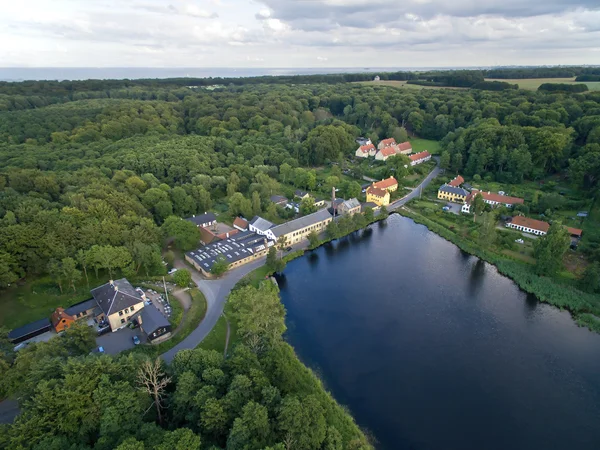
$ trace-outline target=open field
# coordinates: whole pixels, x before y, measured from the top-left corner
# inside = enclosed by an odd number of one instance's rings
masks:
[[[386,86],[399,88],[416,89],[448,89],[461,90],[466,88],[454,87],[448,87],[428,86],[424,86],[411,84],[407,84],[407,81],[395,80],[383,80],[379,81],[368,81],[356,82],[356,83],[365,85],[376,86]]]
[[[420,152],[427,150],[430,154],[435,155],[440,154],[441,150],[439,141],[425,139],[419,138],[409,138],[414,154]]]
[[[525,79],[486,79],[486,81],[495,81],[506,82],[512,84],[517,84],[521,89],[532,90],[537,90],[541,84],[547,83],[551,83],[586,84],[590,90],[600,90],[600,82],[595,82],[575,83],[575,78],[574,77],[570,78],[547,78]]]

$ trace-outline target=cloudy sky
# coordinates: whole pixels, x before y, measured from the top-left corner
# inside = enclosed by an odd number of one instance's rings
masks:
[[[600,64],[600,0],[252,0],[2,0],[0,11],[0,67],[357,67],[426,67],[525,64]]]

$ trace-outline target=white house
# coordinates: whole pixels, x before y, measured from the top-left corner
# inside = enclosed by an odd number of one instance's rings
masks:
[[[431,154],[427,151],[422,151],[424,152],[417,153],[409,156],[410,160],[411,160],[410,165],[413,166],[423,163],[430,160],[431,158]]]
[[[363,145],[362,145],[356,150],[355,155],[357,157],[365,158],[371,156],[375,156],[376,152],[376,150],[375,146],[371,143]]]
[[[395,146],[388,146],[378,151],[375,156],[375,159],[381,161],[386,161],[390,156],[394,156],[397,154]]]

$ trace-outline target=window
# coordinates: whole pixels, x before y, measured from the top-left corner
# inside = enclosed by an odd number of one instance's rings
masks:
[[[123,311],[119,311],[119,316],[122,316],[123,315]]]
[[[89,313],[86,311],[85,311],[81,314],[86,315]]]
[[[134,306],[131,306],[130,310],[133,311],[134,311]]]
[[[129,309],[127,308],[123,311],[127,314],[129,311]]]
[[[125,323],[125,319],[122,318],[120,322],[122,323],[120,324],[124,324]]]

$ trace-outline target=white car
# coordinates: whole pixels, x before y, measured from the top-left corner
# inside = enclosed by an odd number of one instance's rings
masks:
[[[522,239],[518,239],[516,240],[515,241],[515,242],[520,244],[524,244],[524,240]]]
[[[170,275],[176,272],[178,269],[174,268],[172,269],[167,273]]]

